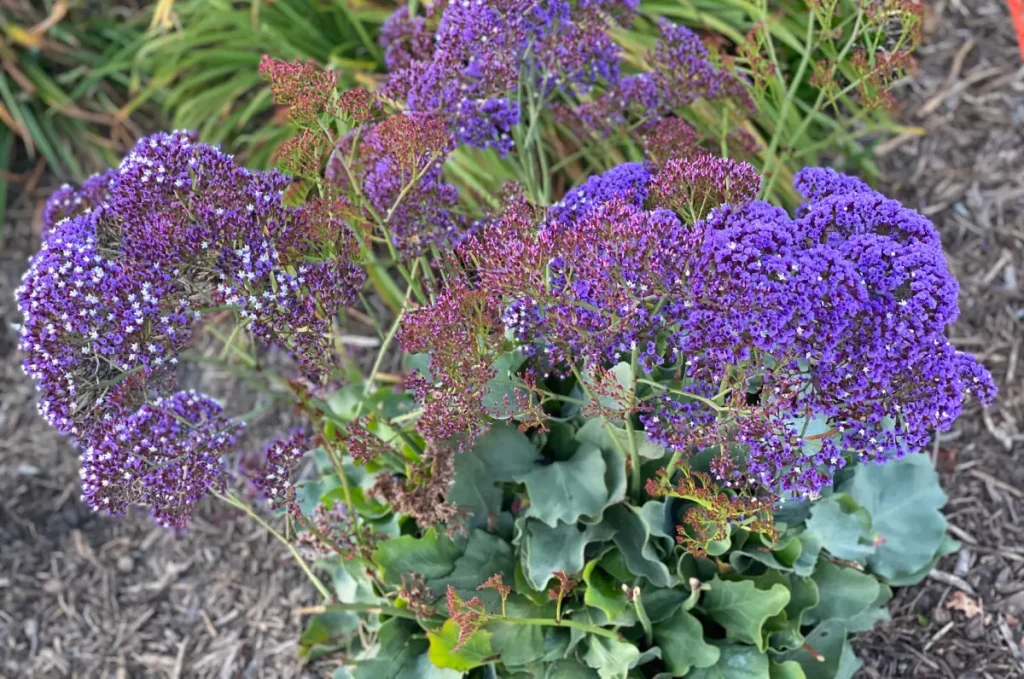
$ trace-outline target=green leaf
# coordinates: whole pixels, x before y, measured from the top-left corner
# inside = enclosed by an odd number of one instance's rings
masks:
[[[524,516],[538,519],[554,529],[559,522],[574,523],[582,516],[598,517],[609,501],[609,490],[605,484],[606,467],[601,449],[590,446],[581,446],[569,460],[533,467],[529,473],[518,476],[517,480],[525,483],[531,504]]]
[[[485,435],[477,439],[470,454],[477,456],[497,481],[512,482],[536,469],[540,458],[539,452],[529,438],[514,426],[495,423]]]
[[[878,596],[869,608],[861,613],[845,621],[845,625],[850,632],[859,632],[871,630],[878,622],[889,620],[890,615],[886,606],[892,598],[892,589],[887,585],[881,582]]]
[[[753,644],[762,653],[767,649],[767,643],[763,629],[766,620],[782,611],[790,600],[790,592],[784,585],[776,584],[767,590],[759,590],[752,581],[723,581],[716,577],[710,584],[710,589],[705,594],[701,607],[706,614],[726,630],[727,639]]]
[[[393,618],[382,625],[378,634],[379,645],[376,657],[359,663],[354,672],[356,679],[458,679],[463,673],[455,670],[438,668],[430,660],[427,654],[429,646],[418,625],[412,621]]]
[[[601,679],[625,679],[629,671],[639,660],[641,656],[640,652],[635,645],[627,642],[601,636],[590,635],[588,643],[588,649],[583,658],[584,662],[590,667],[596,670]]]
[[[828,497],[822,499],[812,507],[811,516],[807,523],[807,530],[817,534],[821,539],[823,546],[835,557],[846,560],[863,562],[876,550],[870,533],[871,521],[870,515],[861,509],[850,496],[842,493],[836,493]]]
[[[636,446],[638,455],[647,460],[659,460],[666,456],[666,451],[665,447],[650,440],[643,431],[634,430],[632,434],[633,441]],[[619,426],[609,425],[606,430],[609,436],[615,438],[623,449],[629,450],[630,440],[630,431]]]
[[[455,479],[446,499],[468,512],[471,527],[483,527],[487,525],[488,515],[500,513],[502,500],[502,492],[493,473],[472,450],[455,457]]]
[[[878,548],[866,559],[872,571],[884,579],[891,579],[917,572],[929,563],[937,552],[945,537],[947,523],[941,511],[947,499],[939,484],[938,476],[927,455],[919,453],[881,465],[867,464],[859,466],[851,479],[842,486],[842,491],[850,494],[871,517],[873,531],[878,537]]]
[[[801,553],[793,565],[793,570],[796,575],[803,576],[808,576],[812,575],[817,563],[819,555],[823,545],[823,538],[816,532],[809,530],[805,530],[796,535],[801,544]]]
[[[501,509],[502,495],[501,482],[512,482],[516,477],[533,471],[541,456],[535,445],[517,428],[499,423],[492,426],[487,434],[476,440],[473,449],[455,457],[455,479],[447,497],[449,501],[467,510],[470,515],[469,528],[487,527],[490,514],[498,514]]]
[[[573,660],[560,660],[549,665],[544,679],[598,679],[598,674],[593,670]]]
[[[672,516],[670,503],[659,500],[650,500],[645,502],[640,511],[642,517],[650,529],[651,535],[665,540],[672,545],[675,545],[675,524]]]
[[[516,522],[519,533],[516,541],[520,546],[521,560],[526,581],[534,590],[543,591],[555,572],[561,570],[571,574],[579,573],[584,565],[584,553],[586,546],[592,542],[608,539],[612,535],[610,527],[602,523],[581,528],[576,524],[559,523],[557,527],[552,528],[540,521],[533,519],[521,519]]]
[[[676,587],[671,589],[653,588],[642,592],[643,602],[648,616],[653,623],[658,623],[672,616],[677,609],[683,607],[690,597],[683,587]]]
[[[534,588],[527,579],[523,567],[523,560],[518,560],[515,565],[513,591],[524,596],[535,604],[541,605],[550,600],[545,590]]]
[[[472,531],[463,554],[458,557],[451,572],[439,578],[428,578],[428,585],[433,591],[444,592],[448,586],[454,587],[463,598],[478,596],[492,611],[499,602],[501,598],[495,590],[477,591],[477,587],[494,574],[501,574],[506,582],[514,577],[515,556],[511,545],[501,538],[478,529]]]
[[[696,668],[686,675],[686,679],[770,679],[769,659],[765,654],[750,646],[731,644],[726,644],[719,647],[721,655],[719,659],[713,666],[706,668]]]
[[[600,560],[595,559],[588,562],[584,568],[582,578],[587,587],[584,594],[584,600],[585,604],[599,609],[605,613],[609,620],[613,620],[626,610],[628,603],[622,590],[617,584],[614,578],[599,566]]]
[[[613,540],[621,552],[631,573],[645,577],[652,583],[661,587],[671,587],[674,582],[668,567],[663,563],[652,540],[651,529],[644,520],[641,511],[631,505],[619,504],[608,508],[603,521],[614,530]]]
[[[492,633],[491,642],[495,652],[501,655],[501,661],[507,668],[518,668],[544,659],[548,651],[545,633],[547,629],[539,626],[503,623],[499,621],[488,625],[488,630]],[[520,597],[510,597],[506,604],[507,615],[511,617],[532,618],[554,618],[554,605],[550,603],[540,606]]]
[[[889,578],[887,582],[891,585],[899,587],[915,585],[922,581],[934,568],[937,563],[942,557],[960,550],[960,543],[947,534],[946,534],[940,544],[937,552],[927,564],[916,572]]]
[[[806,625],[814,625],[829,620],[846,621],[868,610],[878,598],[882,588],[874,576],[859,572],[852,568],[839,566],[822,559],[813,577],[819,591],[819,602],[814,608],[808,611],[804,621]]]
[[[412,572],[422,575],[428,580],[443,578],[454,570],[456,560],[461,556],[461,552],[454,542],[446,537],[438,535],[435,530],[430,530],[421,538],[405,535],[383,541],[373,555],[373,560],[380,568],[385,581],[392,584],[400,584],[402,575]]]
[[[483,665],[494,653],[490,643],[491,633],[482,629],[475,631],[458,651],[454,650],[459,638],[459,627],[452,619],[445,621],[440,630],[427,632],[429,643],[428,657],[435,667],[446,669],[451,669],[464,672]]]
[[[790,589],[790,599],[783,612],[766,623],[766,628],[770,630],[769,637],[769,646],[778,651],[800,647],[805,641],[802,630],[805,625],[804,620],[805,613],[819,603],[819,594],[817,585],[811,578],[794,575],[786,576],[778,572],[770,571],[756,580],[758,585],[762,590],[777,582],[782,582]]]
[[[842,623],[833,620],[817,626],[807,637],[806,645],[781,656],[782,659],[796,661],[803,669],[807,679],[850,679],[860,666],[860,662],[854,654],[847,639],[847,629]],[[821,661],[806,649],[811,648],[825,660]]]
[[[700,622],[689,613],[679,608],[671,617],[653,626],[654,641],[661,650],[665,666],[674,678],[686,675],[693,667],[704,668],[713,666],[720,660],[721,652],[718,647],[708,644],[704,639],[704,630]]]
[[[742,549],[731,553],[729,557],[730,564],[740,573],[760,572],[765,570],[753,564],[759,564],[778,571],[789,572],[794,570],[793,566],[797,562],[802,551],[802,544],[796,535],[789,537],[785,542],[773,547],[766,545],[762,535],[752,535],[743,545]]]
[[[801,666],[794,661],[788,661],[780,664],[774,661],[770,661],[769,666],[769,675],[770,679],[806,679],[806,676]]]

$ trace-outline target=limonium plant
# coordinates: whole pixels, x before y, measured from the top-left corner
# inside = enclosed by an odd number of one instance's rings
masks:
[[[94,510],[117,515],[145,507],[159,525],[186,531],[197,504],[212,496],[244,512],[285,544],[321,595],[300,641],[301,656],[341,677],[851,677],[859,665],[848,639],[884,618],[892,586],[917,582],[957,544],[946,535],[942,491],[922,447],[956,420],[968,397],[991,403],[995,389],[987,371],[943,336],[957,314],[957,290],[932,223],[857,179],[820,166],[802,169],[793,182],[802,202],[793,212],[763,200],[765,179],[746,137],[727,129],[709,146],[686,115],[697,101],[725,100],[737,111],[757,109],[756,83],[714,61],[696,34],[665,21],[647,73],[625,74],[612,30],[634,18],[636,3],[465,1],[397,11],[380,35],[391,73],[378,91],[336,91],[336,75],[310,64],[264,60],[260,68],[278,104],[288,108],[297,133],[280,151],[281,171],[252,172],[184,131],[145,137],[116,169],[55,193],[44,211],[44,242],[18,291],[25,368],[40,390],[40,413],[81,449],[83,498]],[[228,363],[252,384],[303,416],[304,425],[255,451],[242,449],[244,425],[253,417],[181,384],[180,363],[195,357]],[[606,153],[598,130],[634,125],[647,155],[576,179],[551,162],[561,134],[574,124],[581,153]],[[451,163],[468,149],[494,154],[517,181],[481,203]],[[351,316],[376,326],[376,356],[339,350]],[[225,345],[215,360],[194,349],[208,333]],[[291,359],[284,370],[269,370],[260,359],[272,348]],[[405,374],[385,375],[382,365],[402,354]]]

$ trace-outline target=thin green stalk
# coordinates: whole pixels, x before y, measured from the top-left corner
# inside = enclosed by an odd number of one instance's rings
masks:
[[[488,615],[485,619],[489,622],[498,622],[529,626],[562,627],[572,628],[595,635],[613,639],[618,637],[618,632],[615,630],[602,628],[597,626],[570,620],[563,619],[559,621],[553,619],[539,618],[523,618],[492,616]]]
[[[618,451],[625,458],[631,457],[629,452],[623,447],[610,422],[607,417],[602,416],[602,423],[612,442]],[[587,387],[585,382],[576,365],[570,365],[571,369],[579,384],[587,397],[591,400],[596,401],[596,400]]]
[[[641,478],[640,461],[637,443],[631,414],[627,414],[624,418],[629,440],[629,456],[631,468],[631,483],[630,481],[631,493],[634,501],[639,502],[641,490]],[[638,353],[638,346],[634,346],[631,356],[631,375],[635,379],[637,373]],[[632,397],[636,398],[636,390],[634,385]]]
[[[805,49],[796,73],[791,83],[782,106],[778,119],[777,125],[774,131],[767,151],[765,155],[765,163],[764,174],[770,177],[761,194],[766,196],[772,185],[771,176],[774,172],[777,151],[782,139],[782,133],[797,94],[798,89],[810,62],[814,32],[815,20],[812,13],[808,18],[805,40]]]
[[[498,615],[483,615],[484,624],[491,622],[530,626],[553,627],[563,627],[577,629],[584,632],[608,638],[618,638],[618,631],[571,620],[560,620],[541,618],[502,617]],[[397,617],[414,620],[423,620],[440,623],[445,619],[437,615],[426,618],[418,616],[413,610],[373,604],[349,603],[333,603],[324,606],[307,609],[306,613],[318,613],[334,611],[340,611],[375,614]]]
[[[699,401],[718,412],[728,411],[729,409],[717,403],[712,399],[694,394],[671,388],[654,381],[643,379],[637,379],[637,382],[646,385],[661,389],[665,392]],[[718,398],[732,389],[719,393],[713,398]]]
[[[271,534],[275,538],[287,547],[298,564],[325,600],[329,600],[333,597],[330,592],[320,579],[315,575],[308,564],[298,551],[297,548],[261,517],[248,505],[231,493],[222,494],[214,492],[217,497],[245,513]]]

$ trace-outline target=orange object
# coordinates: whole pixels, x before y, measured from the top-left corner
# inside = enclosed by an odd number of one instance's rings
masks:
[[[1024,0],[1007,0],[1010,13],[1018,38],[1018,43],[1021,53],[1022,59],[1024,59]]]

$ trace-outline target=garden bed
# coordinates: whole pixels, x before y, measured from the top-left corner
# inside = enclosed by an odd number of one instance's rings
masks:
[[[945,575],[900,592],[892,608],[894,620],[863,636],[857,650],[866,662],[864,677],[1021,676],[1024,627],[1024,559],[1017,519],[1024,510],[1024,473],[1011,463],[1024,446],[1018,423],[1024,422],[1024,366],[1018,366],[1024,297],[1016,277],[1024,274],[1024,228],[1019,168],[1024,165],[1024,98],[1019,61],[1001,1],[936,3],[932,37],[921,53],[921,74],[899,93],[906,123],[925,127],[928,138],[900,138],[885,145],[882,161],[897,197],[931,217],[942,231],[951,269],[961,283],[961,322],[950,332],[959,347],[982,355],[1002,390],[987,422],[975,405],[939,444],[937,454],[951,501],[947,511],[965,550],[939,564]],[[14,195],[0,251],[0,380],[0,545],[0,672],[18,676],[135,676],[145,669],[170,676],[291,676],[298,673],[294,643],[300,627],[296,609],[314,600],[313,592],[286,553],[257,528],[212,506],[199,516],[187,538],[177,539],[143,519],[118,521],[90,514],[78,500],[77,460],[62,439],[35,416],[33,390],[22,375],[9,322],[16,321],[11,293],[39,239],[33,231],[38,205],[51,187],[38,187],[30,194]],[[983,609],[973,617],[972,601]]]

